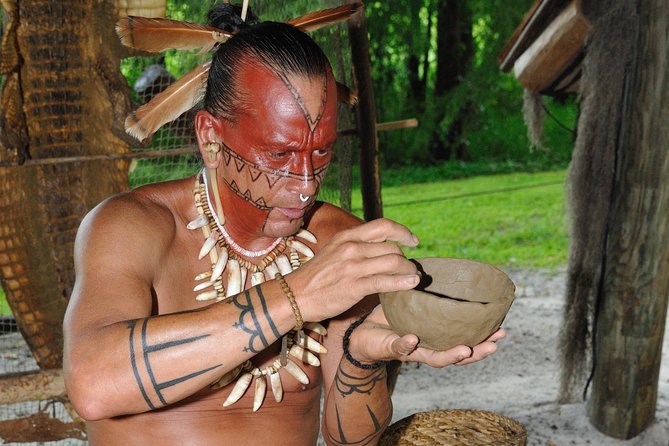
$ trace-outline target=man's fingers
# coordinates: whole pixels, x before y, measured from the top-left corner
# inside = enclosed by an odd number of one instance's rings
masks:
[[[351,263],[349,267],[356,269],[360,276],[388,275],[412,275],[419,276],[419,273],[414,263],[406,259],[404,256],[396,254],[388,254],[374,257]]]
[[[473,363],[481,360],[496,352],[497,346],[494,342],[490,341],[486,341],[476,346],[472,351],[471,356],[460,361],[455,364],[458,365],[465,365]]]
[[[419,241],[417,237],[409,229],[398,223],[385,218],[380,218],[356,227],[350,230],[341,233],[343,237],[347,240],[367,242],[376,242],[393,241],[405,246],[413,247],[417,245]]]
[[[418,338],[414,335],[405,335],[394,340],[391,346],[394,355],[407,356],[413,352],[416,348],[418,344]]]
[[[420,279],[418,275],[413,274],[405,275],[386,275],[376,274],[378,275],[364,277],[358,280],[362,289],[361,292],[365,295],[411,289],[418,285]]]

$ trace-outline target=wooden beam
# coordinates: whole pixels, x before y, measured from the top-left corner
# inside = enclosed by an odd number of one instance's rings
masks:
[[[534,93],[540,92],[549,86],[579,54],[582,50],[584,42],[591,25],[581,12],[577,2],[573,1],[555,18],[541,34],[522,54],[516,61],[514,65],[514,73],[523,87]]]
[[[0,405],[17,403],[29,401],[35,401],[63,397],[66,393],[62,370],[60,369],[50,369],[41,371],[3,375],[0,378]]]
[[[351,51],[351,60],[353,67],[355,84],[359,99],[357,107],[357,119],[361,146],[360,155],[360,170],[362,199],[365,219],[369,221],[383,216],[381,193],[381,185],[378,140],[376,128],[376,113],[369,55],[369,44],[365,14],[361,12],[348,21],[348,28]]]
[[[581,1],[579,0],[536,0],[519,25],[498,58],[502,71],[507,72],[511,70],[515,62],[548,25],[570,1]]]

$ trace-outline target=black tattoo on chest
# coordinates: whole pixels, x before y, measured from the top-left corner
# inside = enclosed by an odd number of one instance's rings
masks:
[[[204,335],[173,340],[154,344],[149,344],[147,330],[149,319],[143,319],[141,323],[141,330],[139,334],[140,342],[136,340],[137,321],[128,322],[130,358],[132,370],[140,391],[149,408],[153,410],[161,406],[166,406],[168,403],[163,393],[164,390],[194,378],[222,366],[222,364],[199,370],[162,382],[158,382],[151,364],[151,354],[178,347],[187,345],[208,337],[210,335]],[[159,403],[154,403],[155,398]]]

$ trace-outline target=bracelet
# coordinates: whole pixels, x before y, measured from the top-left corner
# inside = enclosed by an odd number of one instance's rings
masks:
[[[295,326],[293,329],[297,331],[301,330],[303,326],[303,319],[294,295],[281,273],[277,272],[274,278],[278,280],[282,290],[288,299],[290,303],[296,322]]]
[[[349,349],[349,345],[350,337],[354,329],[358,327],[365,319],[368,315],[364,315],[356,321],[352,323],[346,331],[343,338],[343,349],[344,357],[353,365],[361,369],[377,369],[386,364],[386,361],[376,361],[370,364],[364,364],[360,362],[351,356]]]

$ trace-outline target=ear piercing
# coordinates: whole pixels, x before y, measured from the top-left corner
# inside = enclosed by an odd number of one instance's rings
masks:
[[[217,153],[220,152],[221,148],[221,144],[216,142],[204,142],[206,143],[202,143],[202,147],[205,152],[207,153],[207,157],[210,162],[214,162],[216,159]]]

